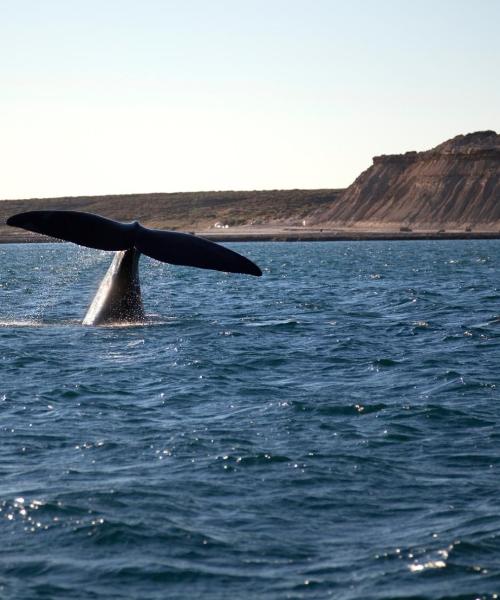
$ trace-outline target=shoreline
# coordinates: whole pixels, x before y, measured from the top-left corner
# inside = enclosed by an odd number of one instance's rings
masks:
[[[417,231],[412,232],[390,231],[356,231],[300,230],[283,228],[266,231],[237,231],[216,233],[212,231],[189,231],[189,233],[217,242],[286,242],[377,241],[407,241],[430,240],[477,240],[500,239],[500,231],[481,232],[449,231],[439,232]],[[0,244],[19,243],[62,243],[58,240],[38,234],[22,233],[11,235],[0,235]]]

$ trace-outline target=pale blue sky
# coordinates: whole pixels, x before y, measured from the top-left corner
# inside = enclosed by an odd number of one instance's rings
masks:
[[[135,0],[0,0],[0,198],[13,198],[89,194],[204,190],[345,187],[370,165],[372,155],[427,149],[457,134],[482,129],[500,129],[500,0],[308,0]]]

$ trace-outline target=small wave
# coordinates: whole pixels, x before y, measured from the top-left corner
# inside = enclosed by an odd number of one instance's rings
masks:
[[[291,461],[289,457],[282,455],[262,452],[257,454],[236,456],[232,455],[226,455],[218,456],[217,459],[223,461],[228,464],[233,464],[233,466],[260,466],[273,463],[287,463]]]
[[[0,328],[19,328],[23,327],[30,328],[37,328],[75,326],[82,326],[82,320],[76,319],[46,320],[47,319],[0,319]],[[145,320],[137,321],[117,322],[91,326],[89,327],[110,328],[118,328],[143,327],[165,325],[170,324],[177,320],[174,318],[163,317],[156,315],[148,315]]]
[[[251,327],[277,327],[275,326],[284,327],[293,327],[299,324],[299,321],[292,319],[274,319],[269,320],[254,322],[245,323],[246,326]]]
[[[47,326],[47,324],[33,319],[29,320],[19,320],[13,319],[11,320],[0,320],[0,327],[10,328],[27,327],[40,327]]]
[[[373,360],[372,366],[374,369],[387,368],[393,367],[402,364],[402,361],[398,361],[394,359],[388,358],[381,358],[374,361]]]
[[[337,405],[329,404],[316,404],[313,402],[306,402],[298,400],[294,400],[289,403],[295,411],[302,412],[314,412],[321,415],[332,416],[344,416],[356,414],[367,414],[376,413],[387,408],[387,404],[383,403],[367,403],[363,404],[359,403],[353,404],[341,404]]]

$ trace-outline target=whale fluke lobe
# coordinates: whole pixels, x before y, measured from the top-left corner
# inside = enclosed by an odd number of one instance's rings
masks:
[[[149,229],[139,226],[136,233],[135,246],[141,253],[160,261],[176,265],[186,266],[259,276],[262,275],[260,268],[247,258],[225,247],[200,237],[178,232]]]
[[[136,222],[124,223],[89,213],[74,211],[41,210],[15,214],[6,221],[8,225],[43,234],[91,248],[116,251],[115,257],[94,298],[83,321],[84,325],[94,325],[123,322],[134,322],[145,320],[139,281],[138,265],[141,254],[170,264],[259,276],[263,273],[257,265],[245,257],[223,246],[200,237],[179,232],[149,229]]]
[[[73,211],[41,210],[21,213],[14,215],[7,220],[7,225],[13,226],[92,248],[104,250],[123,250],[133,247],[134,224],[127,224],[115,221],[101,216],[83,212]]]

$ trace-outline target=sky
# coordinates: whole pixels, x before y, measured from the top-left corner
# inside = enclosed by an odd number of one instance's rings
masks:
[[[0,199],[108,194],[219,190],[346,188],[369,165],[374,155],[428,149],[458,134],[487,129],[500,130],[500,0],[120,0],[0,0]]]

